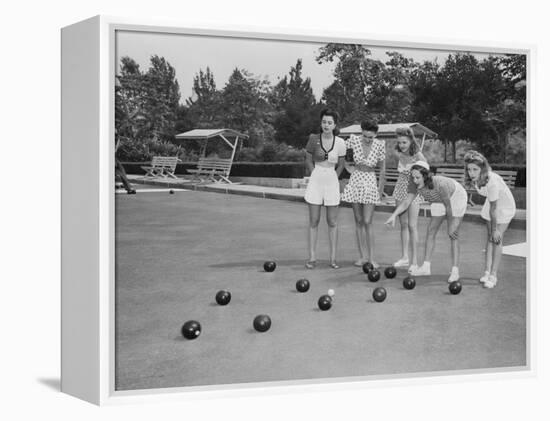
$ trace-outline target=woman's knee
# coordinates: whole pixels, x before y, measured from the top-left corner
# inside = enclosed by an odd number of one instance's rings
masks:
[[[337,218],[335,217],[327,217],[327,225],[331,228],[333,228],[337,226]]]
[[[428,236],[435,237],[439,229],[439,225],[435,224],[429,226],[427,232]]]
[[[320,222],[320,217],[310,217],[309,224],[310,228],[317,228]]]

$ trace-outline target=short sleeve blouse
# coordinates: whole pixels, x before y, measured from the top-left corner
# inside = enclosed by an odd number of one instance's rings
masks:
[[[370,149],[366,155],[360,136],[351,135],[349,139],[346,140],[346,148],[354,150],[353,151],[354,160],[356,164],[364,164],[370,167],[375,167],[378,162],[385,160],[386,154],[385,141],[375,138],[373,140]]]
[[[320,162],[325,161],[325,151],[321,146],[320,134],[311,134],[309,138],[305,148],[307,152],[311,154],[314,162]],[[337,164],[339,157],[345,157],[346,153],[346,143],[342,138],[335,136],[334,139],[334,144],[331,150],[328,151],[328,162],[333,164]]]
[[[434,187],[433,189],[430,189],[425,186],[419,190],[417,186],[413,181],[412,176],[409,176],[408,193],[417,194],[421,194],[426,201],[432,203],[442,203],[443,201],[441,194],[443,191],[447,197],[451,197],[456,188],[455,181],[450,178],[442,176],[433,176],[432,179]]]

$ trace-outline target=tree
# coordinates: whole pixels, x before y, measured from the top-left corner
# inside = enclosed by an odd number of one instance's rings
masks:
[[[298,58],[296,66],[292,67],[288,76],[286,76],[274,87],[270,100],[276,111],[273,126],[276,132],[275,136],[275,140],[280,143],[284,143],[294,146],[303,147],[307,140],[307,136],[315,129],[318,124],[319,107],[313,94],[310,78],[302,79],[302,60]]]
[[[318,63],[331,62],[337,61],[334,71],[334,82],[324,90],[322,100],[328,107],[337,110],[342,117],[342,125],[348,124],[361,120],[366,115],[369,97],[381,78],[374,76],[380,76],[379,71],[384,64],[370,58],[371,51],[361,45],[330,43],[321,48],[316,59]]]
[[[174,125],[176,118],[176,114],[179,103],[180,97],[179,85],[175,76],[175,69],[163,58],[154,55],[150,58],[151,66],[145,76],[145,88],[147,116],[150,124],[150,130],[153,137],[163,141],[172,141],[175,135]]]
[[[189,108],[189,119],[194,122],[194,127],[199,128],[213,128],[221,126],[221,95],[216,86],[214,76],[209,67],[204,72],[200,70],[193,80],[193,96],[186,101]]]
[[[235,68],[221,94],[221,100],[222,120],[225,126],[245,133],[249,133],[249,146],[256,146],[265,141],[273,141],[274,134],[274,130],[272,126],[273,114],[273,109],[271,105],[268,101],[270,94],[270,86],[268,81],[256,79],[248,71]]]
[[[117,140],[122,142],[118,152],[122,159],[148,159],[155,148],[171,149],[173,145],[166,143],[171,141],[175,134],[175,124],[180,99],[179,86],[175,76],[175,70],[165,59],[157,56],[151,56],[151,67],[145,73],[141,71],[138,64],[132,59],[128,57],[122,57],[120,72],[117,76],[115,90],[115,129]]]

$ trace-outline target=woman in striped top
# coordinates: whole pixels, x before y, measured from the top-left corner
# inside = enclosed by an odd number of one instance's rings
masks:
[[[424,263],[410,272],[414,276],[431,276],[431,258],[434,252],[436,235],[444,219],[447,219],[448,233],[451,243],[452,267],[448,282],[456,281],[460,278],[458,269],[459,255],[459,230],[467,205],[467,194],[464,188],[456,181],[447,177],[433,175],[428,164],[422,160],[412,165],[407,197],[395,210],[385,223],[394,227],[397,216],[404,212],[420,193],[425,201],[431,202],[431,216],[427,231],[427,236],[425,244]]]

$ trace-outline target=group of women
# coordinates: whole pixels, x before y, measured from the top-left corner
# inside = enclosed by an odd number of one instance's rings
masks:
[[[444,219],[447,219],[447,232],[450,239],[452,263],[448,282],[459,280],[459,232],[461,223],[467,207],[468,199],[465,187],[476,191],[487,198],[480,215],[486,221],[487,231],[485,270],[479,281],[488,289],[497,285],[497,272],[502,252],[503,236],[515,214],[515,201],[509,189],[499,175],[492,171],[487,159],[479,152],[469,151],[465,156],[465,186],[450,178],[434,174],[422,153],[411,128],[396,130],[397,143],[395,152],[398,158],[398,177],[393,193],[396,205],[395,209],[385,224],[393,227],[398,218],[400,223],[401,254],[393,266],[405,268],[414,276],[426,276],[431,274],[431,259],[435,248],[436,236]],[[334,110],[324,109],[320,116],[321,133],[310,135],[306,148],[306,165],[311,174],[305,195],[309,210],[309,257],[305,267],[312,270],[317,264],[317,239],[322,207],[326,208],[326,219],[328,227],[330,266],[335,269],[339,268],[336,258],[338,208],[341,201],[351,203],[355,221],[355,227],[359,258],[353,263],[358,267],[368,262],[377,267],[374,251],[373,215],[384,194],[386,150],[385,141],[377,138],[378,125],[368,120],[361,122],[362,136],[351,136],[346,140],[337,136],[339,115]],[[417,251],[419,210],[421,202],[429,202],[431,215],[428,225],[423,257],[421,266]],[[345,159],[347,150],[352,150],[354,166],[347,167],[351,174],[349,181],[341,194],[339,177],[346,165]],[[379,180],[375,174],[379,168]]]

